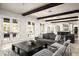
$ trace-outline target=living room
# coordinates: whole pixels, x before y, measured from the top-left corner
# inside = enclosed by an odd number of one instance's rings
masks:
[[[62,56],[63,53],[64,53],[64,56],[70,56],[79,55],[78,48],[79,50],[79,47],[76,47],[74,46],[79,44],[78,39],[78,32],[79,26],[78,28],[79,24],[78,25],[79,21],[79,12],[78,14],[79,10],[79,3],[0,3],[0,56],[56,56],[56,55],[58,56]],[[65,55],[65,50],[67,47],[61,47],[64,46],[66,42],[67,41],[68,41],[67,44],[69,44],[68,49],[68,51]],[[55,45],[53,44],[57,45],[57,44],[61,46],[58,46],[61,48],[58,49],[56,49],[56,46],[50,47],[51,45]],[[61,50],[59,49],[62,48],[63,48],[61,52],[62,52],[62,53],[58,52]],[[48,50],[54,51],[54,53],[53,53]],[[46,55],[46,50],[48,54]],[[32,45],[33,48],[31,48]],[[30,47],[26,47],[29,46],[30,46]],[[41,52],[42,50],[42,54]],[[45,52],[43,52],[44,50]],[[34,45],[36,46],[33,46]]]

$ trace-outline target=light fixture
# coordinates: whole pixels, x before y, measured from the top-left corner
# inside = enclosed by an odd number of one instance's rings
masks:
[[[50,9],[49,12],[52,12]]]

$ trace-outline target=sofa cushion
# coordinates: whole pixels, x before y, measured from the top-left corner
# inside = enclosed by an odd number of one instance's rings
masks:
[[[53,40],[47,39],[37,39],[38,42],[50,44],[51,42],[51,44],[57,41]]]
[[[64,45],[60,47],[52,56],[63,56],[65,52],[66,46],[64,46]]]
[[[53,33],[49,33],[49,38],[55,40],[55,34]]]
[[[56,35],[55,40],[58,41],[61,39],[61,35]]]
[[[56,42],[57,43],[52,44],[51,47],[55,47],[60,48],[62,45],[63,47],[63,45]]]
[[[58,48],[54,46],[53,47],[49,46],[48,45],[48,49],[52,52],[55,53]]]
[[[66,47],[67,46],[62,45],[64,46],[62,46],[55,51],[54,53],[52,52],[48,49],[43,49],[40,51],[34,54],[33,56],[60,56],[64,55],[64,54]]]
[[[47,34],[43,34],[43,38],[46,39],[53,39],[54,41],[55,37],[55,34],[53,33],[45,33]]]
[[[52,56],[53,53],[49,50],[48,49],[44,49],[34,54],[33,56]]]
[[[43,38],[46,39],[50,39],[49,34],[43,34]]]

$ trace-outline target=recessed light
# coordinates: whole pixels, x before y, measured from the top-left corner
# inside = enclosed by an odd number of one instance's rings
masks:
[[[52,12],[50,9],[49,12]]]

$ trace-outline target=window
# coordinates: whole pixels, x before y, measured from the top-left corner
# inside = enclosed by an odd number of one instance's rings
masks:
[[[13,19],[13,37],[16,37],[16,35],[18,31],[18,24],[17,19]]]
[[[8,18],[4,18],[3,21],[4,33],[4,39],[6,40],[10,39],[14,37],[16,37],[16,36],[18,32],[18,24],[17,19],[13,19],[11,20]],[[13,23],[10,23],[11,22]],[[10,29],[10,27],[11,27],[11,28]]]
[[[35,29],[35,23],[32,22],[32,32],[34,35]]]
[[[10,19],[8,18],[4,18],[4,22],[10,23]]]
[[[28,25],[31,25],[31,22],[28,22]]]
[[[56,25],[56,32],[59,32],[60,30],[60,26],[58,25]]]
[[[9,35],[10,29],[10,19],[8,18],[4,18],[3,26],[4,28],[4,38],[9,37],[10,37],[10,33]]]
[[[28,22],[28,26],[27,30],[28,28],[28,33],[29,33],[33,32],[31,30],[31,22]]]
[[[17,20],[15,19],[13,19],[13,23],[17,23]]]
[[[69,27],[68,24],[63,24],[63,31],[67,31],[65,32],[69,31]]]
[[[40,23],[40,34],[43,34],[44,32],[44,24]]]
[[[10,19],[6,18],[4,18],[4,32],[10,32]]]
[[[33,22],[28,22],[28,26],[27,24],[28,29],[27,27],[28,37],[30,38],[34,37],[35,31],[35,23]]]
[[[10,31],[10,19],[8,18],[4,18],[4,24],[3,22],[4,26],[4,31],[5,33],[9,33]]]
[[[50,30],[50,26],[48,26],[47,31],[49,34]]]
[[[16,19],[13,19],[13,32],[16,33],[18,32],[18,23]]]

